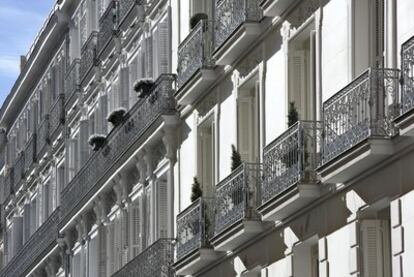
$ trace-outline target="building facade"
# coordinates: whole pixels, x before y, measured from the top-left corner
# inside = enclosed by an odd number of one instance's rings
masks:
[[[0,110],[0,186],[1,190],[0,277],[84,277],[171,276],[339,277],[352,276],[375,277],[413,277],[414,237],[414,173],[411,168],[414,157],[414,29],[413,0],[57,0],[29,52],[22,58],[21,73]]]

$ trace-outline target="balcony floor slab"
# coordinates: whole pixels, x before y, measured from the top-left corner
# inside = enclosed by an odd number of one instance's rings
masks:
[[[177,275],[192,275],[196,273],[213,262],[217,260],[225,254],[224,252],[219,252],[209,248],[202,248],[197,250],[197,251],[181,260],[176,262],[174,266]]]
[[[263,222],[259,220],[243,220],[242,222],[234,226],[228,230],[214,237],[211,241],[216,251],[231,251],[237,248],[249,240],[250,240],[262,232],[268,227],[270,226],[267,222]]]
[[[302,208],[306,206],[320,196],[320,184],[307,184],[301,183],[296,185],[295,185],[268,201],[258,208],[258,210],[262,215],[262,221],[279,221],[287,217]]]
[[[291,4],[295,4],[295,1],[289,0],[267,0],[261,5],[263,10],[263,15],[267,17],[273,17],[280,16],[288,9]]]
[[[214,69],[206,68],[202,68],[180,89],[178,93],[178,105],[185,105],[194,103],[198,98],[202,96],[205,91],[209,86],[213,84],[219,75],[219,73]]]
[[[217,65],[230,65],[247,50],[258,37],[261,33],[262,28],[262,24],[258,22],[247,22],[249,23],[244,23],[237,29],[235,33],[231,35],[229,39],[221,46],[217,49],[213,55],[214,60],[215,60]]]
[[[399,135],[402,136],[414,137],[414,109],[412,110],[407,112],[394,120],[396,126],[399,130]]]
[[[376,164],[382,161],[394,153],[394,147],[392,142],[390,139],[378,138],[371,138],[363,141],[349,150],[341,154],[337,157],[318,168],[317,170],[321,177],[321,181],[324,183],[345,183],[362,173]]]

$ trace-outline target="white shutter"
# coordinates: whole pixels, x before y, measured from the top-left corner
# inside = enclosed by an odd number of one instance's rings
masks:
[[[158,46],[157,44],[158,50],[158,56],[157,54],[158,60],[158,75],[165,73],[169,73],[171,71],[170,68],[170,53],[171,49],[170,42],[169,23],[169,19],[168,17],[163,20],[163,21],[159,23],[158,28]]]
[[[30,208],[30,204],[28,203],[24,205],[24,212],[23,217],[24,215],[24,219],[23,226],[24,224],[23,234],[24,232],[23,238],[24,244],[30,237],[30,223],[31,225],[30,218],[30,212],[31,214]]]
[[[153,39],[152,37],[148,37],[147,39],[146,37],[146,47],[145,51],[146,55],[146,77],[150,77],[155,78],[157,77],[153,75],[153,67],[156,65],[153,65],[153,48],[154,50],[153,43]]]
[[[306,105],[305,101],[302,101],[302,97],[305,93],[306,89],[306,83],[305,79],[306,75],[305,59],[305,55],[304,51],[294,51],[291,53],[289,53],[288,64],[288,74],[289,102],[294,102],[297,109],[299,113],[299,118],[303,119],[303,112],[306,111]]]
[[[42,201],[43,205],[42,212],[42,223],[46,221],[49,215],[49,201],[50,197],[49,193],[50,187],[50,180],[43,186],[42,193]]]
[[[115,261],[114,262],[114,272],[115,272],[121,268],[122,254],[122,227],[121,218],[119,217],[117,217],[115,221],[115,228],[114,249],[113,247]]]
[[[108,262],[107,255],[107,234],[106,232],[107,228],[103,225],[99,225],[99,229],[98,234],[99,239],[98,256],[99,254],[98,267],[99,272],[98,276],[101,277],[101,276],[105,277],[107,272],[107,260]]]
[[[72,258],[72,269],[71,271],[73,275],[73,277],[81,277],[81,251],[79,251],[75,253]]]
[[[13,240],[13,254],[15,255],[21,248],[23,244],[23,217],[19,216],[17,216],[13,218],[13,230],[12,234]]]
[[[32,235],[35,231],[37,227],[37,197],[36,197],[31,201],[30,208],[30,235]]]
[[[145,190],[145,214],[144,218],[145,222],[145,241],[146,245],[144,246],[148,246],[151,245],[152,239],[152,233],[153,217],[152,206],[153,200],[151,194],[151,186],[148,186]]]
[[[80,167],[76,170],[79,170],[87,161],[89,157],[89,152],[90,148],[88,143],[89,135],[89,124],[88,120],[82,120],[80,121],[79,134],[79,147]],[[77,162],[75,161],[75,163],[79,163]]]
[[[99,101],[99,118],[98,122],[99,122],[98,132],[105,134],[107,133],[107,127],[108,123],[106,119],[108,112],[108,98],[106,94],[104,94],[100,96]]]
[[[158,222],[158,238],[166,238],[168,235],[168,204],[167,197],[168,199],[167,192],[167,182],[160,179],[157,183],[157,210],[158,216],[157,214]]]
[[[129,67],[127,66],[125,67],[121,67],[120,72],[120,98],[119,103],[120,101],[120,107],[124,107],[124,108],[128,109],[129,105]]]
[[[90,239],[89,243],[88,260],[88,277],[99,277],[98,270],[98,261],[99,257],[98,246],[98,236],[95,236]]]
[[[139,57],[141,51],[139,50],[137,51],[139,51],[137,55],[130,64],[129,67],[129,107],[127,108],[131,108],[134,105],[137,100],[137,96],[136,93],[133,88],[134,84],[139,77],[138,75]]]
[[[111,222],[106,226],[107,234],[107,241],[106,246],[107,252],[106,250],[107,256],[107,277],[111,276],[114,272],[115,266],[115,257],[116,257],[114,249],[115,241],[115,226],[113,222]]]
[[[77,139],[75,138],[73,139],[69,139],[68,142],[69,153],[68,158],[69,158],[67,170],[68,170],[68,181],[70,181],[75,175],[76,174],[77,160],[78,153],[77,148]]]
[[[141,208],[140,197],[139,197],[132,203],[129,209],[130,225],[130,250],[131,248],[130,255],[130,259],[131,259],[138,255],[141,251],[141,239],[142,233],[141,224]]]
[[[254,143],[255,145],[254,136],[258,134],[254,130],[255,119],[254,108],[254,97],[253,96],[249,97],[239,97],[238,102],[238,150],[240,154],[243,161],[255,162],[254,151]]]
[[[390,256],[389,237],[389,229],[388,222],[380,220],[364,220],[361,222],[362,254],[363,261],[362,268],[363,273],[362,276],[367,277],[385,277],[390,276],[389,265]]]
[[[153,51],[152,56],[152,75],[154,79],[154,80],[158,78],[160,70],[158,61],[159,57],[159,37],[158,33],[159,29],[159,26],[158,26],[153,30],[152,35],[152,47]]]

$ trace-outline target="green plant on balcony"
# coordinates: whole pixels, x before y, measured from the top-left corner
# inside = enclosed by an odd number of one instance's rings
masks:
[[[126,109],[122,107],[117,109],[116,109],[111,112],[107,117],[107,121],[109,122],[115,127],[119,125],[123,122],[126,113]]]
[[[294,103],[293,101],[289,103],[288,116],[288,127],[290,127],[294,125],[299,119],[299,114],[295,105],[295,101]]]
[[[106,140],[106,136],[101,134],[94,134],[90,136],[88,140],[89,145],[91,145],[93,151],[97,151],[102,148]]]
[[[152,91],[155,84],[152,78],[144,78],[136,81],[134,85],[134,89],[137,93],[138,94],[138,98],[144,98],[148,96]]]
[[[281,160],[287,169],[288,168],[296,164],[297,163],[299,158],[298,145],[297,141],[294,141],[293,144],[289,144],[288,147],[287,151],[282,155]],[[289,129],[291,127],[298,122],[299,118],[299,115],[297,109],[294,102],[293,101],[289,103],[288,118],[288,125]]]
[[[231,159],[231,169],[232,173],[234,171],[241,166],[243,162],[240,154],[236,148],[235,145],[231,145],[232,150]],[[238,205],[243,202],[243,188],[241,187],[238,191],[234,192],[231,197],[232,197],[232,203],[237,206]]]
[[[197,177],[194,177],[192,187],[191,202],[193,202],[197,200],[197,199],[202,197],[203,195],[203,193],[201,185],[198,180]]]
[[[193,15],[190,20],[190,29],[192,29],[197,26],[198,23],[202,20],[206,20],[208,19],[208,15],[204,13],[197,13]]]

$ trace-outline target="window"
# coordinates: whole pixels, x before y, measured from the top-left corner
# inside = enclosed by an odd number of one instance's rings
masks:
[[[205,196],[212,196],[214,192],[215,182],[215,152],[216,148],[215,137],[216,132],[215,129],[215,124],[214,119],[212,114],[204,120],[198,127],[198,136],[199,144],[198,142],[199,152],[198,171],[198,175],[199,181],[202,186],[203,192]]]
[[[289,40],[288,59],[288,99],[289,103],[293,102],[299,114],[299,119],[304,120],[311,120],[315,119],[316,93],[315,87],[316,81],[315,73],[316,35],[314,23],[312,22],[307,25],[292,38]]]
[[[140,47],[137,51],[137,53],[135,57],[130,64],[129,68],[129,80],[130,84],[129,95],[129,108],[131,108],[136,102],[138,98],[137,97],[136,93],[133,88],[135,82],[140,79],[145,77],[145,64],[144,53],[142,47]]]
[[[141,252],[143,248],[142,244],[143,234],[143,205],[142,192],[134,201],[133,201],[129,207],[129,212],[128,210],[130,225],[129,223],[130,233],[130,253],[129,258],[130,260],[137,256]]]
[[[88,244],[89,245],[88,258],[88,277],[99,277],[99,273],[98,275],[99,269],[99,238],[97,232],[95,232],[91,237]]]
[[[118,79],[113,80],[108,92],[108,114],[119,107],[119,101],[120,97],[119,88],[119,79],[117,78]]]
[[[259,87],[257,77],[253,76],[240,87],[239,88],[237,103],[237,147],[243,161],[252,162],[259,162],[259,131],[258,122],[259,118],[258,113],[258,103]]]
[[[167,187],[167,183],[166,176],[163,176],[156,181],[157,193],[156,195],[157,199],[157,236],[156,240],[162,238],[166,238],[168,235],[168,206]]]
[[[76,174],[79,165],[78,160],[79,151],[78,148],[78,138],[79,134],[78,133],[75,137],[68,140],[67,155],[68,165],[67,169],[68,175],[68,182],[70,182]]]
[[[192,16],[199,13],[203,13],[207,14],[209,19],[212,19],[213,17],[213,9],[214,1],[212,0],[206,0],[202,1],[196,0],[190,0],[190,8],[191,14]]]
[[[293,251],[293,270],[295,277],[319,277],[319,268],[318,245],[318,240],[315,236],[299,244],[294,246]]]

